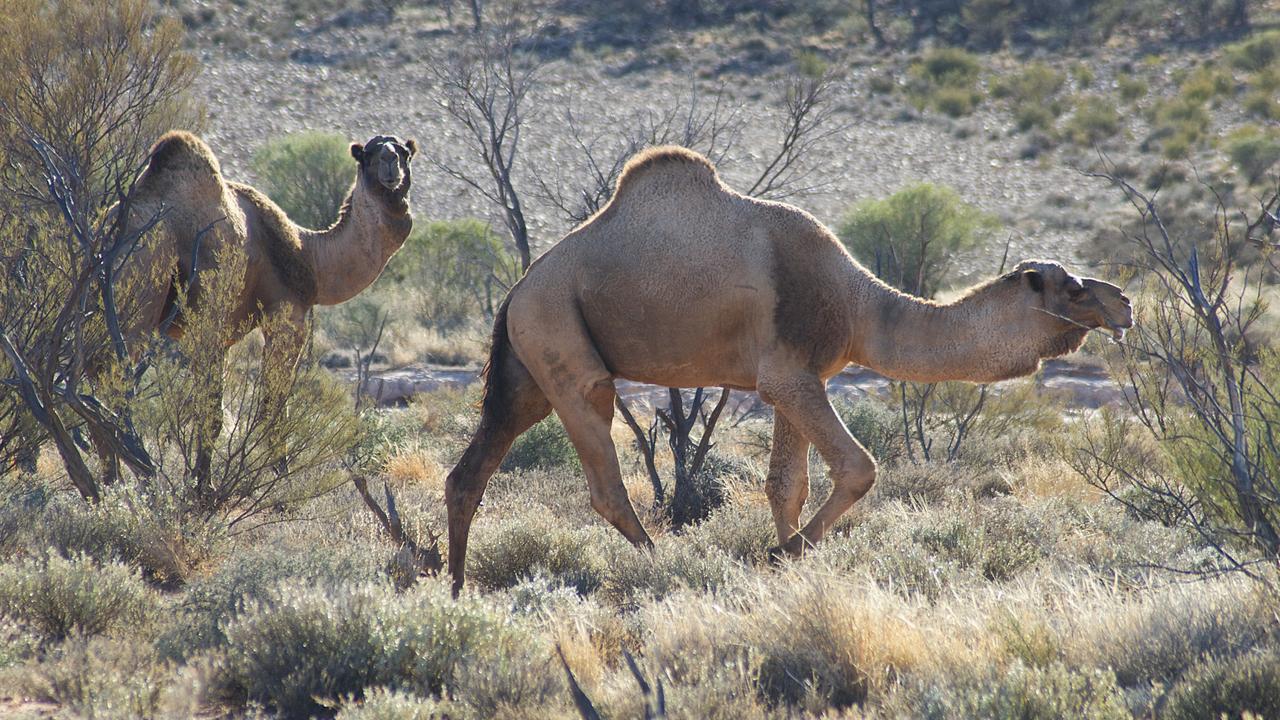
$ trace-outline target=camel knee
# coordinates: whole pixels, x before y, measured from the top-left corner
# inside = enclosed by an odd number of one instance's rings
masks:
[[[850,503],[856,502],[868,493],[874,484],[878,473],[878,466],[870,456],[866,456],[832,472],[835,485],[833,492],[838,492],[847,498]]]

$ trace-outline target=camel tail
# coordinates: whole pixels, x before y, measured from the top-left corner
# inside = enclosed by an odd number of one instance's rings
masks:
[[[495,315],[490,354],[481,372],[485,384],[481,403],[482,421],[496,419],[510,412],[512,397],[509,377],[505,367],[512,360],[519,361],[514,355],[507,328],[507,317],[510,295],[503,300]]]

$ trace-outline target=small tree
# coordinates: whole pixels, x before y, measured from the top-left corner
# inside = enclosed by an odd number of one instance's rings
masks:
[[[98,480],[82,459],[77,436],[83,427],[108,456],[108,475],[119,457],[143,475],[155,471],[127,413],[127,403],[144,369],[127,346],[121,329],[127,321],[116,301],[115,277],[150,227],[125,232],[129,193],[151,142],[166,128],[193,125],[199,118],[185,96],[196,66],[181,50],[181,24],[154,16],[146,0],[2,0],[0,14],[16,20],[0,25],[0,168],[0,260],[8,271],[0,279],[0,370],[9,404],[20,400],[27,419],[5,427],[4,447],[13,442],[7,434],[35,424],[43,430],[30,439],[52,438],[77,489],[86,499],[98,498]]]
[[[350,155],[348,139],[338,134],[308,131],[271,140],[254,154],[251,165],[252,170],[261,180],[260,189],[279,205],[293,221],[304,227],[317,229],[328,227],[336,220],[339,209],[351,188],[355,165]]]
[[[922,297],[933,297],[948,281],[957,257],[978,247],[995,226],[994,218],[962,200],[952,188],[920,182],[905,188],[884,199],[864,201],[855,206],[838,225],[838,234],[853,255],[886,282],[906,292]]]
[[[1078,470],[1095,485],[1140,514],[1151,502],[1162,506],[1172,520],[1194,529],[1230,569],[1241,570],[1259,579],[1244,549],[1256,549],[1273,565],[1280,556],[1280,398],[1274,389],[1280,377],[1280,357],[1273,346],[1257,342],[1253,335],[1258,324],[1273,312],[1264,299],[1264,278],[1277,270],[1279,188],[1272,190],[1254,211],[1234,210],[1215,192],[1216,220],[1200,242],[1184,246],[1171,241],[1154,196],[1141,192],[1112,171],[1095,174],[1120,190],[1143,221],[1127,238],[1140,250],[1133,269],[1145,282],[1139,301],[1140,321],[1130,334],[1115,368],[1137,426],[1158,443],[1159,461],[1136,464],[1127,456],[1123,433],[1110,432],[1093,438],[1070,454]],[[1246,250],[1261,247],[1265,254],[1256,262],[1243,262]]]

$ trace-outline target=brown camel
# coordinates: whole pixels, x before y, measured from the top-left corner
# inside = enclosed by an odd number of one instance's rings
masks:
[[[157,330],[179,338],[183,327],[181,309],[177,305],[179,283],[187,288],[187,303],[199,303],[199,274],[213,270],[222,250],[237,247],[245,253],[246,267],[241,290],[229,310],[227,348],[259,325],[266,316],[284,313],[288,322],[265,326],[264,376],[278,386],[267,388],[267,408],[278,408],[284,399],[279,381],[292,375],[303,345],[305,315],[314,305],[334,305],[352,298],[375,281],[392,255],[401,247],[413,226],[407,198],[411,183],[410,162],[417,149],[414,141],[379,135],[363,145],[354,142],[349,149],[358,166],[353,187],[330,228],[315,231],[297,226],[272,200],[249,185],[226,181],[209,146],[191,133],[176,131],[165,134],[153,147],[148,165],[136,184],[129,209],[134,228],[164,211],[158,230],[124,265],[118,278],[133,298],[125,336],[134,341]],[[198,451],[196,476],[208,482],[211,448]],[[220,409],[221,386],[210,393]],[[221,411],[215,412],[215,437],[220,431]]]
[[[1042,360],[1078,350],[1090,328],[1108,328],[1118,334],[1133,323],[1128,299],[1114,285],[1073,275],[1056,262],[1026,261],[1005,275],[974,288],[954,303],[940,304],[903,294],[878,280],[853,259],[833,234],[806,212],[789,205],[746,197],[723,185],[710,161],[689,150],[661,146],[639,154],[627,164],[609,203],[536,261],[510,292],[496,317],[479,428],[446,483],[450,567],[455,593],[462,588],[469,528],[487,483],[515,438],[555,409],[581,458],[594,508],[635,545],[652,546],[625,493],[610,432],[617,377],[669,387],[715,386],[754,390],[776,410],[767,488],[782,552],[793,555],[820,538],[873,485],[876,463],[838,418],[825,393],[826,380],[852,362],[901,380],[990,382],[1034,373]],[[805,526],[799,522],[808,492],[807,457],[811,443],[829,465],[834,490]]]

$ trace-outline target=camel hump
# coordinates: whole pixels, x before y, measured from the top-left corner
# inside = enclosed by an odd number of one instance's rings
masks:
[[[152,174],[172,172],[182,172],[217,176],[221,175],[220,166],[212,151],[206,143],[190,132],[175,130],[165,134],[154,144],[151,150],[147,171]]]
[[[196,136],[186,131],[170,131],[164,135],[153,145],[147,166],[139,182],[140,186],[168,194],[180,189],[187,202],[199,204],[218,203],[223,190],[223,182],[219,163],[208,145]]]
[[[654,177],[660,177],[662,182],[684,184],[692,182],[714,186],[718,184],[717,170],[710,160],[695,151],[683,147],[667,145],[648,148],[634,155],[625,165],[616,185],[615,196],[620,195],[628,189]]]

